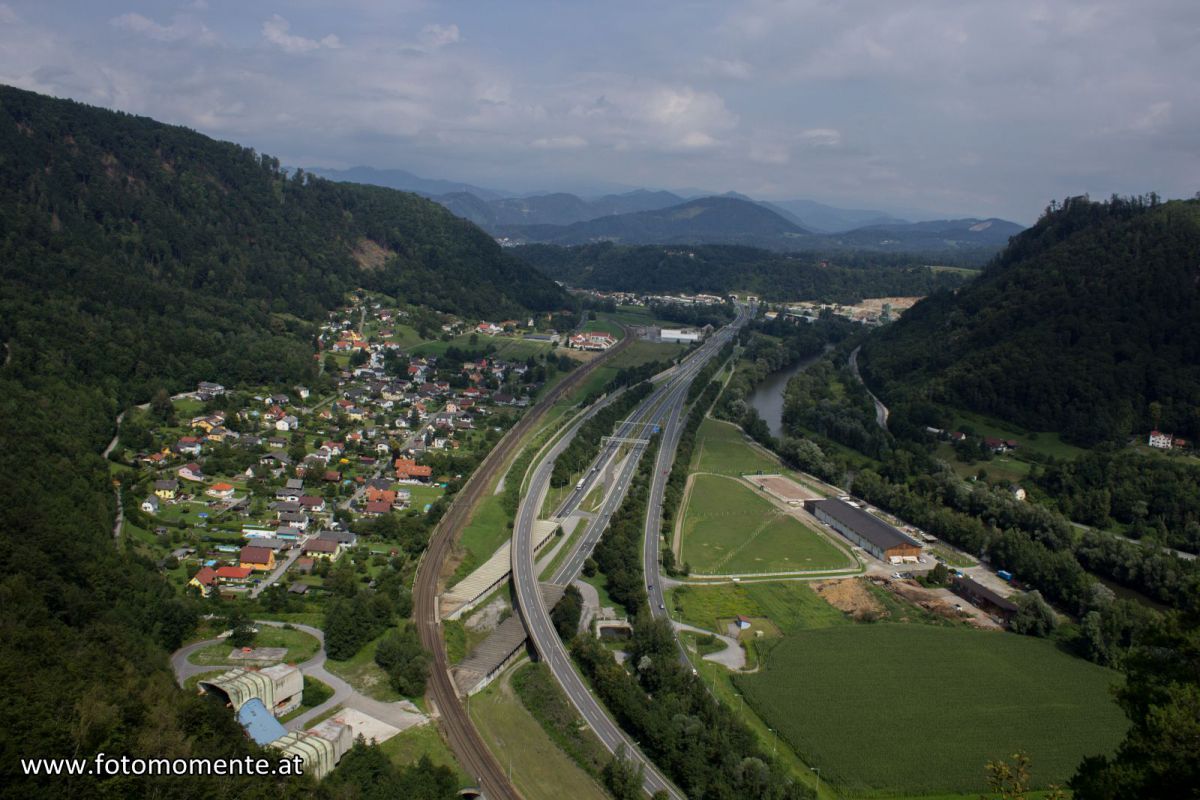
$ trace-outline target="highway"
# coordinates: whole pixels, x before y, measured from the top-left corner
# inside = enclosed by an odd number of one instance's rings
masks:
[[[418,569],[414,585],[414,614],[423,647],[433,655],[427,693],[438,713],[449,743],[459,764],[476,781],[489,800],[519,800],[520,796],[513,787],[504,770],[480,737],[460,700],[449,671],[449,663],[442,634],[438,609],[438,589],[441,570],[459,533],[469,521],[470,515],[490,483],[549,409],[566,393],[578,387],[592,371],[631,344],[634,337],[626,335],[620,343],[599,357],[578,368],[552,389],[510,429],[469,478],[434,531]]]
[[[544,503],[555,458],[570,443],[566,436],[537,464],[527,492],[519,508],[513,536],[512,571],[518,608],[532,643],[582,717],[611,753],[621,749],[644,769],[644,789],[650,794],[662,791],[675,800],[683,800],[683,796],[631,740],[593,696],[573,666],[569,654],[555,630],[541,596],[533,551],[533,526]],[[665,436],[672,450],[679,440],[679,421],[690,384],[704,364],[721,349],[748,317],[744,308],[734,323],[715,334],[679,364],[663,373],[664,381],[617,429],[614,438],[639,439],[642,428],[666,418],[676,431],[673,436]],[[608,522],[622,501],[646,444],[632,443],[626,464],[609,489],[602,507],[552,577],[551,583],[566,584],[576,576]],[[559,514],[571,512],[586,496],[604,464],[616,455],[623,444],[612,441],[604,446],[581,482],[558,509]],[[661,509],[661,484],[658,497]]]

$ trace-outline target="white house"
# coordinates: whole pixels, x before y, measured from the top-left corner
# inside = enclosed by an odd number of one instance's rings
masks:
[[[159,498],[155,495],[149,495],[141,504],[141,510],[146,513],[151,514],[157,514],[159,510]]]
[[[1171,434],[1163,433],[1156,430],[1150,431],[1148,442],[1149,446],[1160,449],[1168,450],[1172,449],[1174,436]]]

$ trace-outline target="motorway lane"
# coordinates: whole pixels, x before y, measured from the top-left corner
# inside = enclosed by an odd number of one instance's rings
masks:
[[[419,566],[414,586],[414,614],[423,647],[433,655],[428,687],[428,696],[440,714],[444,731],[459,764],[480,786],[489,800],[519,800],[520,796],[510,782],[505,772],[475,729],[459,697],[449,672],[449,663],[441,631],[438,609],[438,587],[440,572],[458,534],[467,523],[472,510],[481,498],[491,480],[520,445],[525,435],[539,422],[549,408],[567,392],[574,390],[593,370],[629,346],[634,339],[627,334],[618,345],[574,371],[525,414],[489,453],[457,495],[433,534]]]
[[[662,790],[676,800],[684,797],[641,752],[592,695],[575,669],[549,618],[549,613],[542,599],[533,557],[532,538],[533,525],[542,506],[553,464],[553,458],[547,456],[537,465],[527,494],[520,506],[513,536],[513,578],[520,612],[531,640],[573,704],[607,749],[614,753],[621,747],[644,768],[644,787],[649,794]],[[691,382],[699,370],[725,343],[746,318],[744,310],[733,325],[717,334],[674,369],[666,384],[652,394],[617,431],[618,436],[628,436],[634,425],[645,418],[649,423],[668,415],[676,421],[675,429]],[[636,470],[642,445],[635,445],[635,451],[607,496],[601,511],[575,545],[574,550],[554,576],[554,582],[567,583],[577,573],[612,514],[620,504]],[[581,501],[598,470],[592,470],[576,494],[575,502]],[[597,457],[596,464],[603,464],[620,445],[610,444]],[[678,444],[677,432],[673,441]]]

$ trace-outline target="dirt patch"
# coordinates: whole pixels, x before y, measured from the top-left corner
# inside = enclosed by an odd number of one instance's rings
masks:
[[[498,598],[477,611],[465,620],[464,625],[467,629],[473,632],[488,632],[494,630],[499,623],[503,614],[508,609],[508,605],[504,598]]]
[[[746,480],[755,485],[760,487],[783,502],[793,505],[798,505],[805,500],[812,500],[821,499],[821,495],[789,478],[779,475],[765,475],[761,476],[745,476]]]
[[[364,237],[357,242],[352,252],[352,256],[360,268],[367,271],[375,271],[381,269],[388,260],[396,255],[395,251],[389,249],[370,239]]]
[[[988,629],[996,629],[996,625],[983,614],[978,618],[974,615],[962,613],[955,609],[952,602],[947,601],[945,590],[927,588],[909,581],[877,580],[876,585],[929,612],[943,618],[958,621],[965,621],[977,627]],[[958,599],[951,595],[954,600]]]
[[[858,579],[843,579],[845,580],[824,581],[813,584],[814,591],[831,605],[858,620],[870,618],[877,618],[885,613],[885,609]]]

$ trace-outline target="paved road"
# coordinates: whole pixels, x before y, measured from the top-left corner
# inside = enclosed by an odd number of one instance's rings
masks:
[[[278,564],[275,570],[266,578],[252,588],[249,593],[251,599],[256,598],[267,588],[278,581],[300,556],[304,546],[311,537],[306,535],[299,538],[290,551],[286,559]]]
[[[661,791],[676,800],[682,800],[683,795],[638,748],[595,698],[574,668],[563,644],[552,624],[541,593],[533,556],[533,527],[543,503],[554,461],[553,454],[549,454],[538,463],[519,509],[513,537],[513,576],[518,608],[534,646],[582,717],[609,751],[615,753],[621,748],[644,769],[643,788],[650,794]],[[666,373],[668,379],[647,398],[616,432],[617,437],[627,437],[640,432],[639,425],[674,417],[677,421],[689,387],[697,372],[731,337],[736,326],[724,329]],[[602,507],[552,578],[552,583],[567,583],[577,574],[612,514],[620,504],[635,473],[643,444],[634,444],[622,470],[610,487]],[[591,469],[563,506],[579,503],[586,495],[600,469]],[[603,447],[594,464],[602,465],[621,447],[615,443]],[[739,316],[737,325],[745,320],[744,313]]]
[[[515,800],[520,797],[497,760],[488,749],[466,713],[449,672],[450,667],[441,630],[437,596],[440,572],[459,533],[468,522],[472,510],[485,493],[488,485],[523,441],[524,436],[536,426],[549,408],[565,394],[577,388],[593,370],[632,344],[633,338],[627,334],[620,343],[599,357],[578,368],[552,389],[510,429],[479,466],[456,497],[434,532],[418,569],[414,589],[415,618],[423,646],[434,655],[427,695],[440,714],[449,743],[461,767],[478,782],[489,800]]]
[[[298,665],[302,673],[326,683],[335,693],[324,703],[285,723],[287,730],[303,730],[314,719],[340,705],[356,709],[403,730],[413,724],[413,715],[421,713],[408,701],[389,703],[376,700],[360,693],[345,681],[325,668],[326,657],[323,631],[315,627],[291,622],[292,627],[315,637],[320,642],[320,649],[314,657]],[[188,644],[171,654],[170,662],[181,687],[188,678],[208,672],[245,666],[238,664],[212,665],[195,665],[188,660],[193,653],[210,645],[224,641],[218,638]],[[282,627],[285,623],[268,620],[254,620],[255,624]]]
[[[875,406],[876,414],[876,422],[882,429],[887,430],[887,424],[889,413],[888,409],[870,390],[865,384],[860,374],[857,362],[857,357],[861,347],[857,347],[851,352],[848,362],[854,376],[860,384],[862,384],[871,398]]]

